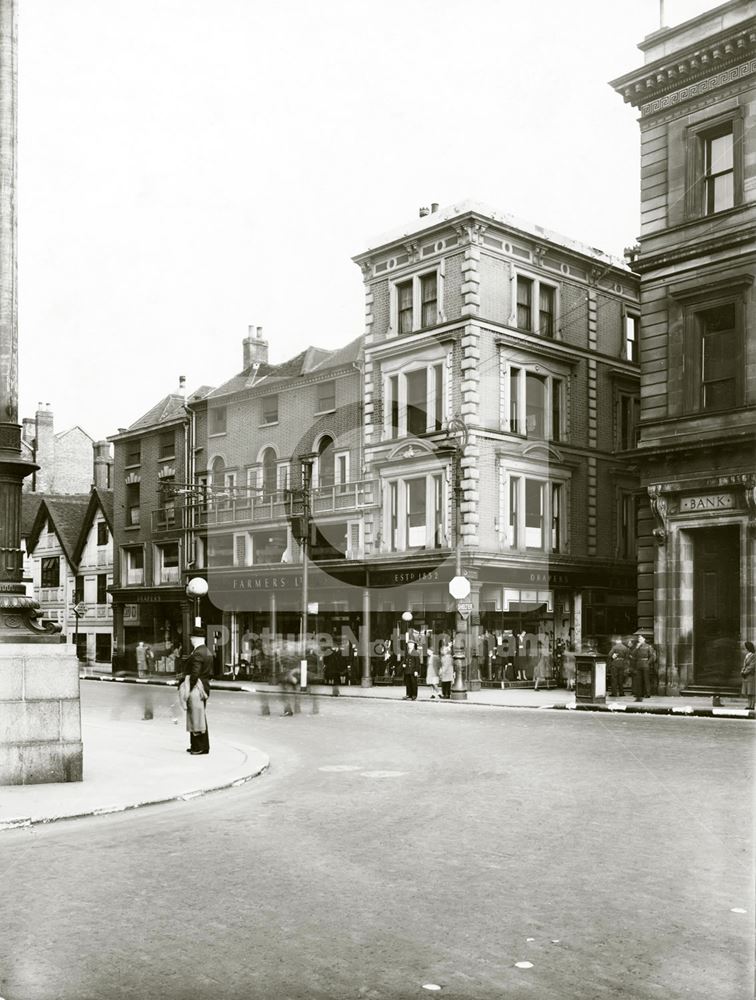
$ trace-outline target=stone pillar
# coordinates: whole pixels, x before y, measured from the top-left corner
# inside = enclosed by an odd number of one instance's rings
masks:
[[[59,626],[42,626],[38,604],[26,595],[22,581],[22,554],[20,546],[20,505],[23,479],[38,467],[21,458],[21,427],[18,423],[18,367],[16,203],[16,0],[0,0],[0,784],[26,784],[82,780],[82,755],[78,666],[75,647],[60,645]]]

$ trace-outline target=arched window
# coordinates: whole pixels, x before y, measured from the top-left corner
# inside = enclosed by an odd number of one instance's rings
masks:
[[[264,495],[269,495],[276,492],[277,484],[277,457],[275,451],[272,447],[267,447],[263,453],[262,458],[262,487]]]
[[[324,487],[333,486],[335,481],[334,458],[334,442],[332,438],[326,435],[321,440],[318,445],[317,452],[318,456],[317,463],[317,485]]]

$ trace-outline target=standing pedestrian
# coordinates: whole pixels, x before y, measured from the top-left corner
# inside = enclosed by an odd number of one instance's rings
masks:
[[[611,697],[620,697],[624,694],[625,673],[628,661],[629,652],[628,648],[622,640],[620,636],[616,635],[612,637],[612,646],[610,650],[609,657]]]
[[[742,693],[747,699],[747,708],[752,711],[756,706],[756,648],[751,641],[745,641],[744,645],[746,652],[741,671],[742,681]]]
[[[451,688],[454,677],[454,669],[451,645],[447,643],[441,648],[440,661],[440,678],[442,694],[443,699],[451,699]]]
[[[426,683],[431,689],[431,698],[441,697],[438,687],[439,683],[439,674],[438,670],[439,664],[439,655],[430,647],[427,652],[426,663]]]
[[[650,695],[650,670],[652,658],[652,649],[647,645],[643,635],[638,635],[636,643],[632,653],[633,683],[633,693],[635,702],[639,702]]]
[[[143,641],[138,641],[135,651],[135,655],[137,667],[137,673],[140,678],[145,675],[147,671],[147,647]]]
[[[494,658],[494,679],[498,682],[502,682],[502,688],[509,679],[506,675],[507,658],[503,643],[496,647]]]
[[[187,729],[190,734],[190,746],[188,750],[192,755],[209,754],[209,736],[206,713],[206,703],[210,694],[210,680],[213,674],[213,657],[205,642],[204,630],[196,626],[190,633],[191,653],[187,658],[184,665],[185,677],[189,678],[190,693],[187,702]]]
[[[552,675],[551,662],[550,654],[543,648],[541,642],[538,645],[538,656],[534,672],[534,690],[538,690],[540,682],[544,682],[550,679]]]
[[[416,700],[417,696],[417,680],[419,673],[419,655],[414,642],[409,642],[406,646],[403,669],[403,675],[405,684],[406,692],[403,700]]]
[[[576,666],[575,653],[570,644],[563,652],[562,660],[563,674],[566,688],[570,691],[575,690]]]

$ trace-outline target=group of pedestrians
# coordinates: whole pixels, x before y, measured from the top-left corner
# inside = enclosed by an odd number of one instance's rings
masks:
[[[626,678],[629,673],[631,680],[631,689],[634,700],[640,702],[652,695],[655,675],[653,669],[656,664],[656,652],[653,646],[647,643],[643,635],[637,635],[627,643],[619,636],[614,636],[608,657],[609,669],[610,692],[612,697],[620,697],[624,695]]]
[[[451,644],[442,645],[439,652],[429,648],[426,653],[425,661],[426,673],[426,684],[431,689],[430,699],[451,699],[451,689],[454,678],[454,668]],[[408,642],[403,662],[403,674],[406,691],[404,700],[417,700],[419,679],[422,665],[419,650],[416,643]]]

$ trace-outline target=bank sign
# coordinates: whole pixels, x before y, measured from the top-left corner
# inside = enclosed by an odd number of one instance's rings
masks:
[[[712,494],[680,498],[679,513],[717,511],[734,509],[736,505],[734,495],[730,493]]]

